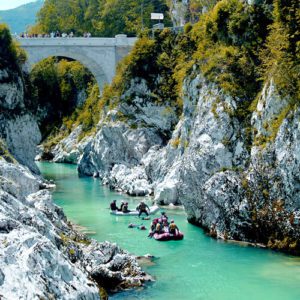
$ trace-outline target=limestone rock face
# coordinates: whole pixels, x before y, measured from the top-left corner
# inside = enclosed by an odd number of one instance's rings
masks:
[[[19,199],[24,199],[30,194],[35,192],[39,189],[40,181],[24,167],[18,166],[14,164],[9,164],[3,160],[0,160],[0,178],[1,188],[6,191],[7,191],[14,196]],[[3,187],[5,183],[6,188]]]
[[[107,112],[100,121],[97,127],[98,131],[92,140],[84,149],[84,153],[78,165],[78,169],[80,174],[92,176],[99,176],[103,182],[120,191],[126,192],[131,195],[149,195],[153,194],[153,188],[151,172],[148,172],[147,167],[152,159],[152,154],[157,156],[157,151],[162,147],[169,138],[178,120],[175,110],[167,101],[164,104],[154,101],[152,93],[145,80],[137,78],[132,79],[129,87],[121,97],[121,102],[115,109]],[[157,81],[161,80],[158,75]]]
[[[12,74],[11,70],[5,69],[0,69],[0,81],[1,85],[0,92],[0,106],[4,109],[8,110],[12,110],[18,107],[20,107],[24,108],[24,96],[23,83],[21,79],[18,75],[19,74]]]
[[[140,286],[146,281],[150,279],[141,269],[138,265],[135,257],[120,249],[117,245],[106,242],[100,244],[94,240],[90,240],[70,227],[61,209],[53,204],[50,192],[46,190],[39,190],[42,181],[31,174],[27,168],[0,160],[0,253],[1,257],[0,266],[0,294],[6,299],[91,299],[99,299],[99,287],[115,291],[119,289]]]
[[[118,191],[124,192],[130,195],[137,196],[151,195],[153,191],[152,189],[152,185],[149,183],[148,178],[143,167],[141,166],[137,166],[130,168],[122,164],[118,164],[113,167],[109,175],[103,178],[103,183],[111,186]]]
[[[30,172],[21,166],[11,164],[1,161],[1,178],[10,182],[18,188],[17,192],[11,193],[11,189],[2,185],[0,192],[0,213],[1,217],[0,234],[1,243],[0,250],[2,259],[0,263],[3,276],[2,283],[0,287],[1,295],[8,299],[20,299],[24,297],[29,299],[53,297],[63,299],[71,299],[73,293],[73,298],[84,299],[84,295],[87,294],[87,299],[98,299],[96,285],[89,280],[83,271],[73,266],[60,249],[60,233],[66,225],[64,216],[60,209],[52,203],[51,196],[48,191],[38,192],[39,182]]]
[[[166,175],[163,184],[168,189],[168,180],[174,170],[178,170],[177,175],[176,195],[186,209],[190,221],[200,225],[213,235],[222,238],[236,239],[264,243],[273,248],[277,248],[299,254],[299,246],[298,241],[300,233],[299,229],[299,175],[297,171],[299,167],[299,109],[292,109],[288,103],[288,99],[281,99],[272,81],[265,86],[251,119],[252,138],[247,140],[247,126],[238,121],[237,103],[229,97],[224,95],[214,87],[203,83],[200,76],[185,84],[185,105],[181,128],[180,144],[186,144],[180,157],[177,156],[172,167],[167,166],[171,171]],[[161,190],[161,184],[157,184],[154,190],[157,199],[165,197]],[[192,99],[196,99],[194,114],[188,115],[189,107]],[[197,82],[197,95],[192,81]],[[171,149],[168,144],[164,158]],[[159,171],[163,170],[164,166],[161,160]],[[189,130],[187,144],[185,139]],[[154,173],[153,178],[158,178]]]
[[[80,173],[90,175],[99,173],[100,177],[110,181],[106,167],[112,168],[109,166],[97,166],[97,158],[87,158],[91,152],[101,151],[96,144],[106,139],[103,149],[114,145],[116,150],[112,149],[108,151],[105,150],[105,154],[102,154],[105,161],[106,154],[108,159],[114,160],[117,156],[120,162],[134,166],[140,162],[141,158],[146,151],[142,148],[148,149],[150,144],[150,146],[162,143],[162,138],[171,132],[177,121],[177,117],[174,109],[169,105],[159,105],[150,100],[151,91],[148,87],[146,81],[141,79],[132,79],[130,86],[122,96],[121,102],[117,109],[111,110],[103,115],[97,127],[99,134],[100,130],[104,135],[98,134],[97,136],[91,135],[78,142],[78,138],[82,133],[82,126],[80,125],[73,130],[69,136],[59,142],[51,151],[50,157],[54,162],[75,164],[79,163],[79,169]],[[139,129],[135,137],[135,129],[143,127],[148,137]],[[89,160],[93,160],[93,166],[85,162]],[[126,120],[122,122],[120,116],[125,116]],[[117,152],[110,158],[108,157],[112,152]],[[138,135],[144,135],[145,141]],[[138,139],[135,145],[131,145],[134,143],[134,139]],[[142,149],[137,149],[139,142]],[[123,154],[134,157],[126,158]],[[118,139],[118,142],[113,142],[114,138]],[[126,103],[126,99],[132,100]],[[122,153],[119,157],[118,151]],[[124,146],[119,144],[124,142]],[[151,142],[152,136],[154,140]],[[131,135],[128,130],[131,130]],[[81,159],[84,153],[83,159]]]
[[[130,86],[126,92],[121,96],[121,102],[118,108],[118,112],[129,118],[125,122],[133,127],[140,125],[144,127],[149,127],[163,133],[170,132],[173,128],[177,121],[177,117],[173,107],[167,103],[163,105],[156,104],[151,97],[152,92],[148,86],[145,80],[136,78],[131,80]],[[157,81],[159,82],[161,79],[158,75]],[[126,99],[132,99],[128,103]]]
[[[26,114],[21,116],[17,116],[14,118],[5,120],[4,131],[5,140],[8,147],[10,151],[18,161],[22,164],[27,166],[36,173],[40,173],[38,169],[34,162],[34,159],[37,153],[36,146],[41,139],[41,134],[37,122],[32,114]]]
[[[21,163],[27,166],[37,174],[39,171],[34,162],[34,158],[36,154],[35,149],[41,138],[41,136],[36,119],[30,110],[28,102],[31,102],[25,97],[24,88],[24,83],[20,74],[16,71],[8,69],[0,69],[0,108],[1,112],[0,119],[0,137],[5,141],[8,148],[12,155]]]
[[[285,119],[280,127],[279,131],[275,140],[273,151],[274,156],[273,159],[273,163],[275,160],[276,171],[281,180],[280,183],[282,186],[281,193],[282,191],[282,198],[285,198],[290,209],[296,208],[300,208],[300,175],[299,171],[300,163],[300,125],[299,121],[300,115],[300,110],[298,109],[288,115],[287,119]]]
[[[93,138],[89,137],[85,138],[79,142],[78,141],[79,136],[82,132],[82,126],[80,125],[74,129],[69,136],[68,136],[59,142],[54,148],[51,152],[53,154],[54,158],[53,157],[53,162],[60,163],[64,163],[77,164],[79,161],[83,153],[83,151],[86,146],[91,140]]]
[[[155,130],[147,128],[132,129],[122,122],[104,124],[95,136],[93,140],[85,147],[83,156],[79,164],[78,169],[81,174],[90,175],[95,175],[99,176],[107,183],[116,188],[130,194],[141,195],[151,194],[152,190],[151,185],[143,168],[139,167],[143,157],[153,145],[162,145],[162,140]]]
[[[171,139],[166,147],[156,154],[156,159],[152,159],[146,168],[155,184],[154,192],[156,200],[165,204],[172,203],[192,203],[197,201],[201,188],[209,178],[218,172],[233,168],[235,166],[242,163],[243,158],[248,155],[244,148],[244,142],[241,133],[241,128],[237,119],[230,117],[237,104],[229,97],[225,96],[217,89],[212,85],[206,83],[200,75],[185,84],[183,115],[176,128]],[[185,206],[189,216],[193,214],[193,210],[187,205]]]
[[[206,84],[202,77],[198,76],[190,82],[186,82],[184,115],[184,119],[181,126],[181,132],[184,133],[180,135],[182,155],[176,162],[179,175],[178,176],[179,188],[177,194],[187,211],[189,219],[200,216],[206,203],[201,201],[205,194],[203,189],[207,181],[217,173],[232,169],[243,163],[242,161],[243,157],[247,157],[247,153],[244,148],[244,142],[241,132],[242,130],[237,119],[231,116],[237,104],[229,97],[224,95],[212,85]],[[197,95],[194,91],[198,91]]]

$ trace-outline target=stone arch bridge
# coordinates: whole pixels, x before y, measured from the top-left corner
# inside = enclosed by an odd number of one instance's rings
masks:
[[[35,64],[42,60],[51,56],[64,57],[76,60],[80,62],[92,72],[99,86],[100,90],[102,90],[104,84],[111,82],[115,74],[117,64],[123,57],[129,53],[137,38],[129,38],[125,35],[118,35],[114,38],[22,38],[18,40],[22,48],[25,49],[28,55],[28,62],[30,69]]]

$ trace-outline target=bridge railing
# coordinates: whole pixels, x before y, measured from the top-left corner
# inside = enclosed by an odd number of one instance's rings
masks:
[[[130,38],[125,35],[118,35],[113,38],[103,38],[89,37],[91,38],[79,37],[65,38],[61,37],[49,38],[50,37],[25,38],[15,37],[23,47],[38,46],[78,46],[87,47],[85,46],[94,47],[99,47],[103,46],[112,47],[116,46],[123,47],[127,46],[132,47],[138,38]]]

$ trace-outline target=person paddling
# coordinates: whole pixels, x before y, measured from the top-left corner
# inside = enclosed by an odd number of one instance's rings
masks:
[[[174,220],[171,220],[170,222],[169,229],[169,233],[175,235],[179,232],[179,230],[177,226],[174,222]]]
[[[116,203],[116,200],[114,200],[110,203],[110,207],[111,211],[119,211],[119,209]]]
[[[123,211],[123,207],[125,204],[125,203],[122,199],[120,207],[120,211]]]
[[[153,232],[159,234],[164,233],[164,231],[161,224],[159,223],[157,223],[155,228],[155,232]]]
[[[161,218],[167,218],[168,220],[168,215],[167,217],[166,212],[162,211],[161,214]]]
[[[136,208],[139,213],[138,216],[140,217],[142,213],[145,213],[148,217],[149,213],[147,212],[149,211],[150,213],[150,209],[149,206],[142,201],[141,201],[137,208]],[[146,210],[148,209],[148,211]]]
[[[151,237],[149,238],[153,237],[154,234],[156,230],[156,226],[158,222],[158,221],[157,217],[155,220],[154,218],[151,224],[149,233],[148,237]]]
[[[122,212],[125,213],[129,213],[130,211],[128,208],[128,202],[125,202],[122,208]]]

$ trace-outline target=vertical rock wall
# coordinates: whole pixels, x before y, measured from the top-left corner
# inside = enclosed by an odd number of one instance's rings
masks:
[[[1,138],[6,141],[7,146],[12,155],[21,163],[27,166],[37,174],[39,171],[34,162],[34,158],[36,154],[36,145],[40,142],[41,136],[36,119],[29,109],[24,90],[24,82],[22,76],[18,71],[6,68],[0,70],[0,137]]]

